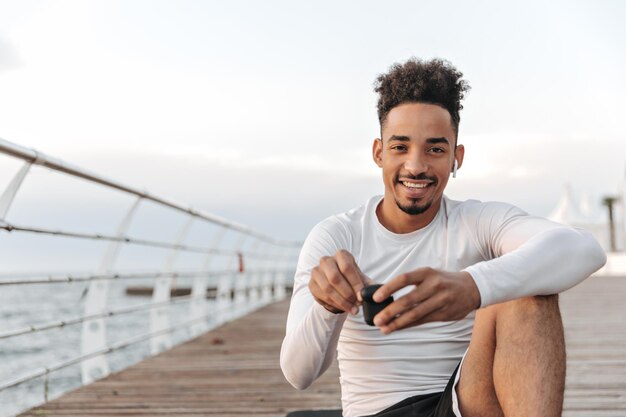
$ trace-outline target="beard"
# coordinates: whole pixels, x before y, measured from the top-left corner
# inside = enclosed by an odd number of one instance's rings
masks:
[[[429,209],[432,205],[432,201],[428,201],[420,205],[420,199],[409,199],[410,203],[406,204],[401,203],[396,197],[395,201],[397,206],[404,212],[410,215],[418,215],[423,213]],[[400,176],[404,179],[412,179],[417,181],[422,180],[428,180],[432,181],[431,186],[435,187],[438,182],[437,178],[433,176],[428,176],[425,174],[420,174],[416,176],[404,174]],[[400,182],[399,175],[396,179],[396,183]]]
[[[410,215],[418,215],[423,213],[431,207],[432,203],[431,201],[427,202],[420,206],[417,199],[411,199],[411,204],[402,204],[396,199],[395,201],[397,206],[404,212]]]

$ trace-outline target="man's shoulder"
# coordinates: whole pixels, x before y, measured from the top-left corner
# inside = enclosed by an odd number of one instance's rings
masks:
[[[445,201],[447,213],[449,217],[458,217],[466,220],[471,219],[491,219],[498,218],[502,219],[514,216],[523,216],[528,214],[518,207],[509,203],[497,201],[482,201],[474,199],[462,200],[453,200],[446,197]]]
[[[358,228],[362,224],[375,208],[376,204],[381,200],[382,196],[374,196],[369,199],[363,204],[347,211],[329,216],[317,224],[316,228],[320,227],[329,230],[331,230],[339,228],[345,230],[351,230],[356,227]]]
[[[319,238],[335,241],[344,248],[358,240],[363,229],[363,225],[367,220],[368,216],[371,216],[382,196],[374,196],[367,200],[364,204],[344,212],[332,215],[317,223],[311,231],[309,238]]]

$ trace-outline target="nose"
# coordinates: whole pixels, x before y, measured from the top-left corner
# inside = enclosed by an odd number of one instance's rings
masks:
[[[425,160],[421,156],[418,152],[414,152],[410,154],[409,153],[406,159],[404,165],[404,169],[413,175],[417,175],[424,172],[428,171],[428,166]]]

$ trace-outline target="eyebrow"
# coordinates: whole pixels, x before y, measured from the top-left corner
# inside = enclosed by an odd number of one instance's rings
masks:
[[[389,139],[389,141],[393,141],[394,140],[403,142],[407,142],[411,139],[407,136],[392,135]]]
[[[431,144],[433,144],[444,143],[449,145],[450,143],[448,139],[444,137],[440,137],[438,138],[430,138],[426,139],[426,143]],[[408,136],[396,135],[392,135],[389,139],[389,141],[394,141],[407,142],[411,140]]]
[[[430,138],[425,141],[430,144],[444,143],[449,145],[449,143],[450,143],[448,139],[444,137],[439,137],[441,138]]]

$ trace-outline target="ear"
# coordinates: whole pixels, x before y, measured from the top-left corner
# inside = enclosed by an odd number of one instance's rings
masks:
[[[465,150],[463,145],[457,145],[455,149],[455,159],[457,162],[457,169],[461,168],[463,162]]]
[[[373,143],[372,149],[372,153],[373,159],[377,166],[381,168],[382,168],[382,152],[383,150],[382,139],[376,138]]]

